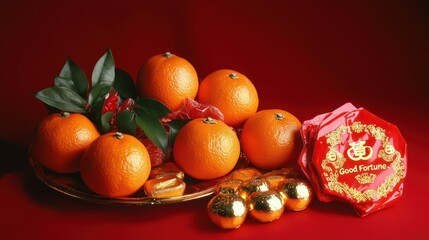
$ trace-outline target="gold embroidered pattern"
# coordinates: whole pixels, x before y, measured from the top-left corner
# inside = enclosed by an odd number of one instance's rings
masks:
[[[386,197],[405,176],[405,168],[402,156],[389,142],[388,138],[385,134],[385,130],[373,124],[364,124],[360,122],[355,122],[350,126],[341,125],[333,131],[325,135],[327,139],[326,142],[330,147],[325,159],[321,161],[321,166],[324,171],[323,175],[326,179],[328,188],[331,190],[341,194],[345,194],[359,203],[360,202],[371,200],[375,201],[383,197]],[[358,133],[364,132],[370,135],[377,140],[381,141],[383,149],[378,152],[377,156],[387,162],[391,162],[391,168],[393,169],[393,173],[386,177],[384,181],[375,189],[369,189],[362,191],[350,186],[346,183],[338,181],[339,174],[337,169],[341,168],[346,160],[342,154],[336,150],[336,146],[341,143],[341,136],[344,134],[353,132]],[[357,181],[361,184],[371,183],[375,181],[376,174],[364,173],[356,176]]]
[[[337,169],[341,168],[346,160],[346,159],[343,155],[343,154],[336,150],[332,148],[330,148],[330,149],[327,153],[324,160],[323,160],[321,165],[323,170],[327,171],[332,172],[331,166],[330,168],[328,165],[328,164],[332,164],[333,165],[335,169]]]
[[[355,176],[355,179],[361,184],[366,184],[373,183],[375,180],[376,174],[370,173],[372,174],[365,173],[361,173],[363,174],[359,174]]]

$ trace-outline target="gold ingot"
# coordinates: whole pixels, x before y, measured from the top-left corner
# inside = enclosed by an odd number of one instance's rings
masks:
[[[270,186],[271,191],[272,190],[276,190],[279,184],[280,183],[286,179],[286,177],[282,175],[276,175],[272,174],[274,175],[268,175],[264,178],[269,182]]]
[[[299,170],[299,169],[291,167],[284,167],[286,168],[276,169],[271,171],[263,175],[264,177],[278,175],[283,176],[286,178],[293,178],[298,177],[302,175]]]
[[[280,182],[284,181],[286,178],[290,178],[299,176],[299,173],[297,169],[295,168],[283,168],[279,169],[276,169],[266,173],[262,175],[270,184],[271,190],[277,190],[277,188]]]
[[[234,194],[217,194],[210,200],[207,206],[208,215],[211,221],[215,224],[221,228],[226,229],[232,229],[240,227],[243,222],[245,221],[247,213],[247,209],[246,205],[245,200],[238,196]]]
[[[279,184],[278,189],[277,189],[284,201],[285,209],[296,211],[300,211],[306,209],[310,203],[312,199],[313,192],[310,183],[303,179],[295,178],[288,178]]]
[[[262,192],[270,190],[270,186],[268,181],[264,178],[255,178],[243,182],[240,187],[239,190],[239,196],[246,200],[247,200],[248,196],[253,193],[256,192]]]
[[[257,177],[261,175],[260,171],[255,168],[249,167],[247,168],[237,169],[230,174],[228,178],[242,181],[246,181]]]
[[[169,175],[163,177],[155,178],[147,180],[143,186],[145,192],[148,197],[161,198],[180,196],[184,193],[186,186],[185,182],[181,179],[173,175]]]
[[[152,168],[149,177],[149,179],[156,178],[161,178],[165,176],[168,176],[173,175],[181,179],[184,179],[185,174],[184,173],[175,163],[171,162],[167,162],[160,165],[156,166]]]
[[[225,194],[229,193],[238,195],[240,186],[242,183],[243,182],[239,180],[230,179],[226,180],[225,180],[217,185],[215,191],[216,194]]]
[[[283,214],[284,210],[284,204],[283,200],[281,196],[277,191],[270,190],[263,192],[255,192],[250,195],[247,203],[249,214],[255,219],[261,222],[271,222],[279,218]]]

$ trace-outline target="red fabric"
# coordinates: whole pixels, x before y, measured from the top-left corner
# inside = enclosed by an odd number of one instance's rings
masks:
[[[1,238],[50,237],[71,238],[79,236],[83,238],[145,237],[204,238],[257,238],[279,236],[298,239],[312,236],[355,239],[368,238],[429,238],[427,227],[429,214],[426,204],[429,200],[427,181],[428,110],[429,18],[427,3],[358,1],[352,2],[288,1],[40,1],[19,0],[0,2],[0,78],[2,84],[0,130],[1,153],[0,172]],[[35,178],[28,167],[25,153],[35,126],[46,113],[45,106],[31,95],[53,84],[53,77],[59,73],[68,56],[90,76],[93,66],[107,48],[111,49],[117,67],[125,70],[135,79],[142,63],[152,55],[169,51],[186,59],[195,66],[200,79],[220,68],[234,69],[244,74],[253,82],[259,93],[260,109],[281,108],[293,113],[302,121],[336,108],[346,102],[351,102],[398,126],[408,144],[409,164],[403,195],[395,205],[362,219],[355,216],[352,209],[342,204],[313,202],[309,209],[302,212],[286,212],[277,222],[261,224],[249,219],[239,229],[232,231],[220,231],[210,222],[205,211],[208,198],[181,204],[162,206],[124,207],[101,206],[69,198],[50,190]]]

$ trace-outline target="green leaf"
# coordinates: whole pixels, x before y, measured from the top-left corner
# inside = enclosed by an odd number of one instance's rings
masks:
[[[113,88],[116,89],[120,96],[126,99],[129,98],[136,99],[137,95],[137,93],[135,85],[133,80],[129,74],[125,71],[120,69],[115,69],[115,79],[113,84]]]
[[[64,86],[68,87],[78,93],[81,97],[85,98],[87,93],[88,87],[88,80],[85,74],[82,69],[78,66],[69,58],[67,58],[66,62],[63,67],[58,77],[56,77],[60,79],[55,79],[55,86]]]
[[[111,52],[110,49],[107,49],[106,53],[98,60],[93,70],[92,77],[92,86],[94,87],[99,84],[101,84],[113,86],[113,84],[115,77],[115,66],[113,57]]]
[[[167,123],[166,123],[170,128],[170,145],[173,146],[175,139],[178,133],[185,124],[192,120],[193,119],[174,119]]]
[[[140,99],[136,100],[136,102],[139,108],[145,111],[151,115],[159,119],[160,119],[164,118],[167,114],[171,113],[171,110],[162,103],[156,100],[148,98],[143,98],[145,99]]]
[[[101,133],[105,133],[109,131],[110,131],[110,120],[111,120],[113,116],[113,112],[107,112],[101,116],[100,122],[99,129],[101,132]]]
[[[92,104],[90,111],[90,115],[91,121],[93,121],[96,125],[99,131],[102,132],[103,128],[102,124],[101,123],[101,116],[104,103],[104,101],[98,101],[100,102],[96,102],[93,106]]]
[[[71,79],[65,78],[58,76],[54,78],[54,86],[60,87],[64,87],[69,89],[70,90],[75,92],[78,93],[78,90],[74,84],[74,83]]]
[[[119,131],[124,133],[133,134],[134,134],[136,130],[136,126],[135,115],[132,111],[128,110],[123,110],[125,111],[120,112],[117,117],[117,126]]]
[[[75,92],[65,87],[54,86],[54,87],[47,88],[36,93],[35,97],[51,107],[64,111],[84,113],[88,113],[85,107],[87,103],[87,101]]]
[[[142,110],[140,115],[136,115],[136,121],[137,125],[141,128],[148,138],[166,154],[167,154],[168,150],[168,137],[164,127],[158,119],[150,115],[143,111]]]
[[[113,86],[115,76],[115,72],[114,61],[110,49],[108,49],[104,55],[99,59],[94,68],[92,76],[92,88],[89,94],[88,99],[89,103],[92,105],[100,101],[104,100],[105,96],[110,90]]]
[[[104,101],[99,101],[90,106],[92,107],[91,108],[90,111],[93,121],[97,121],[99,120],[101,116],[102,110],[104,103]]]
[[[108,84],[100,83],[98,84],[92,88],[89,94],[88,99],[89,103],[92,105],[97,102],[104,100],[107,93],[111,90],[112,86]]]

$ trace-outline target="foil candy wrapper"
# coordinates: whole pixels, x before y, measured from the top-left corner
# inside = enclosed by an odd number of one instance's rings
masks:
[[[280,194],[276,191],[272,190],[260,192],[255,192],[250,195],[247,204],[249,213],[252,217],[260,222],[271,222],[280,218],[284,211],[284,203],[283,199]]]
[[[261,173],[257,168],[250,167],[236,170],[216,186],[215,191],[216,195],[210,200],[207,207],[210,220],[216,225],[221,228],[227,229],[238,228],[245,220],[246,214],[251,216],[255,220],[261,222],[271,222],[281,217],[285,210],[298,211],[304,210],[310,204],[312,197],[312,191],[311,186],[304,178],[297,166],[279,169],[265,173]],[[245,213],[242,209],[244,203],[246,209]]]
[[[314,192],[318,199],[323,202],[340,201],[350,204],[358,215],[362,217],[391,205],[403,194],[403,188],[407,170],[407,145],[396,126],[376,116],[362,108],[357,108],[350,103],[347,103],[332,112],[319,115],[310,120],[304,121],[302,126],[301,133],[304,144],[301,154],[298,160],[298,164],[313,186]]]
[[[143,186],[144,191],[148,197],[161,198],[180,196],[183,195],[186,188],[186,184],[184,181],[184,173],[175,163],[171,162],[167,162],[160,165],[156,166],[152,168],[148,179]]]
[[[311,202],[313,193],[312,194],[312,189],[310,184],[305,180],[297,178],[288,178],[281,182],[277,188],[284,201],[284,208],[293,211],[301,211],[307,208]]]
[[[245,220],[248,211],[246,205],[246,201],[237,195],[228,193],[224,194],[219,194],[212,198],[207,205],[207,209],[208,215],[211,221],[215,224],[221,228],[226,229],[232,229],[240,227]]]

